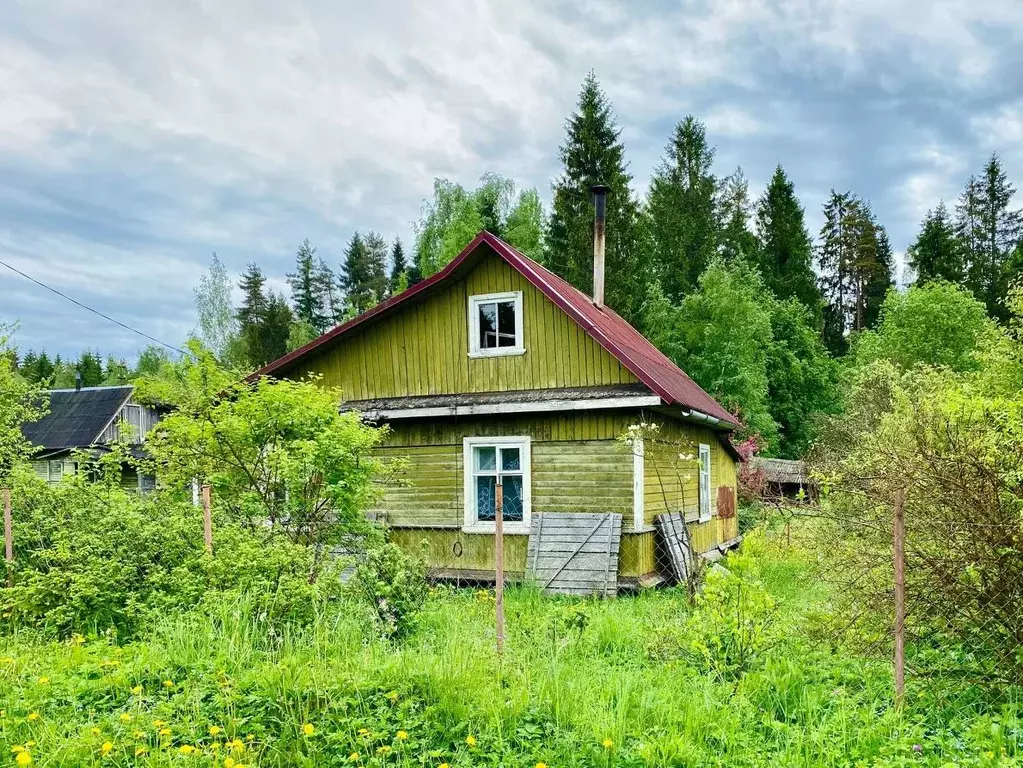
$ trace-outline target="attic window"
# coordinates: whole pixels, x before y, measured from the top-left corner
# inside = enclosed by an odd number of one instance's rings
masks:
[[[469,325],[470,357],[483,357],[513,355],[524,354],[522,299],[522,291],[472,296],[469,300]]]

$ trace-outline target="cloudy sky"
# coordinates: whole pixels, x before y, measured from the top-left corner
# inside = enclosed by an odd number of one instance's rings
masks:
[[[849,189],[869,199],[900,252],[911,241],[922,213],[940,198],[954,199],[965,180],[997,149],[1018,186],[1023,181],[1023,3],[1007,0],[763,0],[685,3],[521,0],[351,3],[325,0],[173,1],[8,0],[0,5],[0,259],[160,339],[178,344],[195,324],[191,290],[215,250],[234,273],[254,259],[282,285],[296,246],[307,236],[333,264],[355,228],[406,239],[436,176],[471,184],[485,171],[496,171],[549,197],[565,123],[587,70],[595,69],[619,115],[637,193],[644,190],[673,124],[689,111],[706,121],[722,175],[741,163],[757,193],[779,161],[790,173],[815,229],[829,188]],[[18,344],[68,355],[88,346],[131,358],[144,341],[0,269],[0,321],[19,321]]]

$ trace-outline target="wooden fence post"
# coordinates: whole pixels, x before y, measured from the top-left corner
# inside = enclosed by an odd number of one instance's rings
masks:
[[[203,524],[205,549],[208,555],[213,556],[212,524],[211,515],[211,488],[208,484],[204,484],[201,489],[203,513]]]
[[[7,583],[8,587],[13,586],[13,540],[11,490],[8,486],[2,489],[3,503],[3,518],[5,550],[5,559],[7,566]]]
[[[904,697],[905,687],[905,630],[906,608],[905,577],[905,527],[904,512],[906,497],[906,490],[901,488],[896,494],[894,508],[893,533],[894,577],[895,599],[894,654],[894,677],[896,705],[901,706]]]
[[[503,654],[505,634],[503,594],[504,590],[504,561],[503,520],[503,487],[500,475],[496,478],[495,513],[495,604],[496,644],[498,655]]]

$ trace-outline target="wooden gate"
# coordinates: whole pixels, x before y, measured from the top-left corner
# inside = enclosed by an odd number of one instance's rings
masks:
[[[618,584],[617,576],[622,525],[622,515],[613,513],[543,513],[532,517],[527,560],[527,575],[542,588],[550,592],[586,595],[597,594],[608,598],[617,594]]]

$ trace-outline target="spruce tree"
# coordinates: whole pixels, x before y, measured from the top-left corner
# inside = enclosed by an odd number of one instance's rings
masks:
[[[51,383],[55,370],[55,366],[50,360],[44,349],[39,355],[34,367],[35,368],[33,380],[36,382],[47,383]]]
[[[294,316],[285,297],[281,294],[271,292],[267,298],[267,305],[262,323],[258,327],[257,333],[258,345],[257,359],[252,361],[255,366],[260,367],[281,357],[288,352],[288,340],[294,320]]]
[[[27,353],[22,358],[19,369],[20,375],[26,380],[32,383],[38,383],[37,374],[37,369],[36,365],[38,360],[38,355],[30,348]]]
[[[749,195],[749,184],[740,166],[724,180],[718,200],[718,214],[720,222],[719,246],[720,252],[726,263],[743,260],[751,264],[757,264],[758,241],[750,228],[752,207]]]
[[[291,304],[297,321],[305,324],[317,332],[321,332],[328,326],[321,281],[319,277],[316,250],[306,238],[297,251],[295,271],[287,274],[287,280],[291,290]]]
[[[403,285],[407,287],[409,283],[409,267],[400,238],[396,237],[391,249],[391,269],[389,283],[389,293],[392,295],[404,290]]]
[[[370,252],[361,234],[356,231],[345,250],[339,282],[344,302],[344,318],[348,319],[364,312],[376,303],[376,297],[372,289],[373,277],[373,269]]]
[[[389,282],[387,274],[388,245],[382,236],[375,232],[371,232],[366,235],[365,240],[367,255],[368,273],[366,290],[372,295],[374,304],[387,297]]]
[[[318,258],[314,278],[314,290],[319,298],[319,302],[322,308],[323,317],[322,324],[314,329],[321,334],[340,323],[343,315],[343,305],[342,298],[338,290],[337,279],[333,271],[322,259]]]
[[[639,207],[630,190],[631,180],[624,157],[624,146],[610,105],[600,87],[595,75],[592,71],[584,80],[576,110],[567,120],[567,138],[558,151],[564,169],[553,184],[553,204],[545,240],[545,265],[585,293],[592,294],[594,211],[591,188],[599,184],[608,185],[606,229],[605,267],[606,283],[605,302],[629,321],[637,315],[646,292],[647,264],[641,251],[641,228]]]
[[[266,320],[268,307],[268,298],[264,290],[266,279],[260,268],[254,263],[249,263],[241,278],[239,285],[243,294],[242,302],[236,314],[239,327],[239,332],[247,363],[252,368],[260,367],[267,361],[263,346],[264,342],[262,327]]]
[[[876,245],[873,264],[869,264],[862,278],[863,312],[861,329],[874,328],[879,320],[882,306],[889,290],[893,287],[894,253],[886,229],[871,219],[876,235]]]
[[[997,156],[993,153],[985,167],[979,183],[980,211],[979,219],[980,229],[979,248],[969,273],[970,286],[977,298],[984,302],[990,315],[1004,322],[1009,315],[1003,304],[1008,287],[1006,267],[1014,250],[1019,242],[1023,223],[1021,212],[1010,208],[1015,189],[1009,182]]]
[[[941,201],[936,208],[927,212],[921,226],[920,232],[915,242],[909,247],[907,252],[909,263],[916,275],[916,282],[921,284],[936,280],[943,280],[955,283],[962,283],[965,274],[962,250],[956,237],[955,230],[945,203]]]
[[[84,387],[99,387],[103,382],[103,370],[99,355],[87,350],[81,354],[75,367],[77,372],[81,378],[81,385]]]
[[[715,150],[708,144],[704,125],[691,115],[687,115],[675,128],[674,134],[665,149],[665,156],[652,178],[647,203],[655,269],[669,299],[676,303],[696,288],[700,276],[716,252],[719,237],[715,207],[716,181],[710,170]]]
[[[765,191],[757,203],[756,228],[759,241],[756,262],[767,285],[779,299],[795,298],[808,309],[817,326],[821,324],[823,299],[812,264],[813,246],[805,222],[805,213],[794,192],[794,187],[782,168],[778,165]]]

